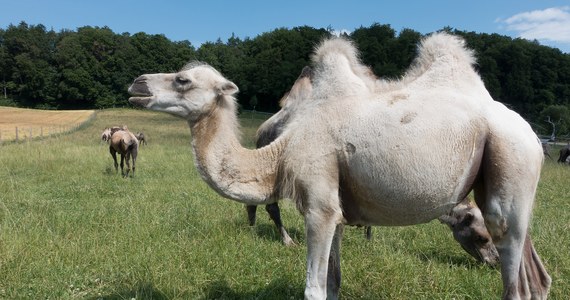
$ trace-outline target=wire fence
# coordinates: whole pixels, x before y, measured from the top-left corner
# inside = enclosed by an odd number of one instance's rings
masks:
[[[4,143],[8,143],[30,141],[34,139],[39,139],[57,136],[75,131],[86,124],[87,124],[95,118],[96,114],[92,113],[87,119],[82,122],[62,125],[33,125],[5,126],[0,126],[0,146]]]
[[[0,144],[10,142],[20,142],[35,139],[58,135],[70,132],[78,128],[81,125],[74,126],[24,126],[9,128],[4,127],[0,129]]]

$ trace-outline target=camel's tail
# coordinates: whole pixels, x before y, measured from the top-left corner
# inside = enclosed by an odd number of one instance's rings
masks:
[[[547,297],[551,283],[551,279],[543,265],[533,246],[529,235],[527,234],[524,245],[523,252],[523,256],[519,272],[518,292],[522,299],[547,299]]]

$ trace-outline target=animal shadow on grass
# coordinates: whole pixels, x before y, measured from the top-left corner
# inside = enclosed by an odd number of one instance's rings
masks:
[[[281,279],[275,279],[264,287],[254,291],[242,292],[237,292],[233,290],[225,280],[220,280],[210,283],[205,289],[203,298],[199,298],[200,300],[217,299],[269,299],[273,300],[288,299],[303,299],[303,288],[300,286],[292,286],[289,279],[279,278]]]
[[[104,173],[106,175],[115,175],[118,173],[111,167],[106,167]]]
[[[465,252],[463,252],[464,255],[455,254],[449,253],[442,253],[435,249],[431,249],[426,251],[412,253],[420,260],[424,262],[433,262],[435,261],[441,264],[447,264],[459,266],[463,266],[469,268],[478,266],[484,264],[483,263],[478,262],[470,256]],[[483,265],[487,266],[494,269],[494,267],[488,264]]]
[[[85,299],[92,300],[122,300],[126,299],[149,300],[165,300],[170,299],[165,294],[155,288],[153,284],[148,282],[143,282],[138,284],[132,288],[125,288],[116,292],[106,295],[94,296]]]

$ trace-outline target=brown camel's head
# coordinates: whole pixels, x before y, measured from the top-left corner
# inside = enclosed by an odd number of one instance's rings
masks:
[[[446,224],[451,228],[455,240],[461,245],[463,249],[479,261],[492,265],[496,265],[499,261],[499,254],[486,227],[480,209],[467,200],[457,205],[450,213],[439,218],[441,222]]]

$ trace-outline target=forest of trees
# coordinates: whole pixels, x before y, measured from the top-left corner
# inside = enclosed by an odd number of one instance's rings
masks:
[[[300,27],[275,29],[252,38],[241,39],[234,36],[225,41],[220,40],[204,43],[198,49],[188,41],[171,41],[163,35],[151,35],[144,33],[114,33],[110,28],[86,27],[55,32],[42,25],[32,25],[23,22],[0,30],[0,105],[6,105],[46,109],[94,109],[128,106],[127,88],[135,77],[143,73],[174,72],[190,61],[199,60],[210,64],[239,86],[238,100],[241,108],[272,112],[279,110],[278,101],[293,83],[303,67],[309,63],[311,52],[316,44],[331,33],[325,28]],[[493,97],[524,116],[540,134],[550,134],[553,123],[560,135],[570,135],[570,56],[557,49],[540,45],[536,42],[499,35],[460,31],[449,28],[442,28],[447,31],[464,37],[469,47],[475,50],[477,61],[476,67]],[[375,23],[368,27],[357,28],[347,36],[360,48],[362,61],[371,67],[376,75],[386,78],[397,78],[403,74],[415,56],[417,43],[423,35],[409,28],[398,32],[389,25]]]

